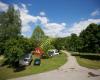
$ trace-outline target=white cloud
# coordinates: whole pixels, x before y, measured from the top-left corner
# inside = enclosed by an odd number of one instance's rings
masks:
[[[70,34],[72,33],[76,33],[78,36],[79,34],[82,30],[86,29],[89,24],[93,23],[100,24],[100,19],[89,19],[87,20],[86,20],[74,23],[72,27],[67,30]]]
[[[7,11],[8,8],[8,4],[4,3],[0,1],[0,11]]]
[[[42,24],[44,25],[48,23],[49,21],[49,19],[47,17],[37,16],[37,18],[41,23]]]
[[[61,24],[55,23],[49,23],[45,25],[46,28],[53,31],[58,32],[64,29],[66,27]]]
[[[98,9],[94,11],[91,13],[91,16],[95,16],[100,15],[100,10]]]
[[[93,23],[100,24],[100,19],[89,19],[87,20],[86,20],[82,21],[84,20],[77,22],[75,22],[72,26],[68,27],[62,26],[59,24],[60,26],[59,28],[57,23],[56,27],[52,28],[54,27],[52,25],[49,30],[49,27],[46,31],[45,29],[45,33],[49,36],[56,37],[64,37],[69,36],[73,33],[77,34],[78,36],[79,34],[82,30],[86,29],[89,24]],[[48,26],[47,25],[47,27],[48,27]]]
[[[40,12],[41,17],[42,16],[45,16],[45,12]]]
[[[19,6],[16,4],[14,4],[14,7],[15,9],[20,11],[20,18],[22,22],[22,33],[24,33],[24,34],[31,31],[31,27],[30,24],[31,22],[35,23],[37,20],[37,18],[29,14],[29,12],[25,4],[21,4],[21,6]]]
[[[66,23],[60,23],[64,26],[66,26]]]
[[[21,4],[24,9],[26,9],[26,5],[22,3],[23,4]]]
[[[62,31],[67,28],[65,26],[67,25],[64,23],[47,23],[45,26],[44,32],[45,30],[46,35],[53,37],[60,37],[65,35],[60,35],[63,34]]]

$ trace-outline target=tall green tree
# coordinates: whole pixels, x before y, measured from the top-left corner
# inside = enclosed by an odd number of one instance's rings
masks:
[[[39,46],[40,45],[42,41],[45,37],[44,31],[42,30],[40,26],[36,26],[36,27],[33,32],[31,38],[35,43],[36,41],[36,46]]]
[[[8,10],[6,11],[8,12],[1,12],[0,15],[0,52],[3,53],[4,49],[4,45],[6,41],[7,40],[11,38],[18,37],[21,33],[21,24],[20,15],[19,11],[16,11],[13,6],[9,6]]]
[[[80,48],[81,44],[81,40],[80,39],[76,34],[72,33],[71,36],[66,38],[66,44],[65,45],[67,46],[64,46],[68,49],[66,50],[74,51],[78,51]]]
[[[19,11],[16,11],[13,6],[9,6],[8,11],[6,12],[2,12],[0,15],[0,34],[3,34],[1,35],[0,36],[0,37],[3,36],[5,40],[6,39],[7,39],[11,37],[15,37],[21,34],[21,23]]]
[[[91,24],[84,30],[80,33],[80,37],[83,43],[83,48],[81,49],[85,52],[92,52],[93,53],[98,52],[96,53],[100,52],[100,25],[98,25],[93,23]]]
[[[54,40],[52,44],[52,46],[53,44],[55,48],[59,50],[64,49],[65,49],[66,42],[64,41],[67,39],[63,38],[58,38],[54,39]]]

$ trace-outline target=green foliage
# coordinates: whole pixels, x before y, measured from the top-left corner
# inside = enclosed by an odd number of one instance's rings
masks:
[[[76,34],[71,34],[71,37],[67,41],[69,42],[67,44],[66,46],[68,48],[68,50],[70,50],[70,51],[78,51],[80,49],[80,46],[81,46],[81,41],[80,38]],[[69,48],[68,47],[69,47]]]
[[[54,45],[56,49],[61,50],[61,49],[65,49],[65,45],[66,41],[65,43],[65,38],[56,38],[52,43],[52,45]]]
[[[81,39],[83,44],[82,51],[83,52],[87,52],[96,53],[94,52],[99,53],[100,51],[100,25],[98,25],[93,23],[91,24],[84,30],[80,33],[80,39]]]
[[[29,39],[25,38],[24,39],[21,35],[21,37],[15,38],[10,39],[6,41],[5,45],[5,49],[4,54],[5,52],[5,57],[7,57],[8,61],[8,62],[12,64],[12,63],[17,61],[21,58],[19,57],[23,57],[21,56],[26,53],[30,53],[33,49],[34,48],[33,44]]]
[[[25,52],[23,53],[28,53],[33,50],[35,46],[34,47],[34,42],[31,40],[26,38],[20,37],[18,40],[19,44],[23,50]]]
[[[46,54],[47,53],[49,49],[54,49],[54,46],[51,44],[53,40],[52,38],[48,38],[46,39],[42,42],[40,46],[43,50]]]
[[[36,44],[34,45],[39,46],[40,45],[42,41],[45,37],[45,35],[43,31],[40,26],[36,26],[36,27],[33,32],[31,38]]]
[[[59,38],[55,39],[54,43],[53,43],[56,49],[61,50],[62,49],[66,49],[70,51],[78,51],[79,50],[81,45],[81,41],[77,35],[76,34],[72,34],[71,36],[63,38]]]
[[[13,65],[13,63],[17,62],[22,55],[23,53],[23,49],[21,49],[21,45],[19,44],[18,40],[14,39],[10,39],[6,41],[8,42],[5,43],[5,49],[4,54],[5,52],[5,56],[8,60],[8,63],[12,65]]]
[[[21,23],[20,16],[18,11],[15,11],[13,6],[9,6],[9,8],[7,12],[2,12],[0,15],[0,37],[4,38],[5,40],[9,38],[18,36],[20,34],[21,30]]]
[[[20,16],[18,11],[15,11],[13,6],[9,6],[8,11],[6,12],[1,12],[0,15],[0,53],[4,53],[4,48],[6,40],[11,39],[9,38],[14,38],[20,35],[21,31],[21,23]]]
[[[16,46],[13,46],[5,50],[5,53],[7,54],[5,54],[7,58],[9,63],[12,65],[12,63],[18,62],[21,57],[23,54],[23,53],[22,49],[21,49]]]

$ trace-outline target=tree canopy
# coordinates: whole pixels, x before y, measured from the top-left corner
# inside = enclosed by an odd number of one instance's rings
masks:
[[[7,40],[11,38],[18,37],[20,34],[21,36],[21,22],[20,18],[19,11],[16,11],[13,6],[9,6],[8,10],[6,11],[8,12],[1,12],[0,15],[0,52],[3,52],[4,50],[4,45],[6,41]]]
[[[91,24],[84,30],[80,33],[80,36],[79,36],[83,43],[83,49],[82,47],[83,51],[88,52],[100,52],[100,25],[98,25],[93,23]]]
[[[40,26],[36,26],[36,27],[33,32],[31,38],[36,40],[39,41],[44,37],[44,33]]]
[[[45,37],[44,31],[43,31],[39,25],[37,26],[36,27],[33,32],[31,38],[36,44],[36,46],[40,46],[41,43]]]

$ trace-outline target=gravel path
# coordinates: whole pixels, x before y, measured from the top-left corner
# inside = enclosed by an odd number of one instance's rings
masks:
[[[38,74],[34,75],[27,76],[13,79],[11,80],[100,80],[100,75],[99,77],[100,73],[100,69],[98,70],[90,69],[83,67],[79,66],[77,62],[75,57],[70,55],[70,53],[65,51],[62,52],[65,52],[68,56],[68,61],[63,66],[58,69],[51,71]],[[90,74],[91,75],[88,74],[89,72]]]

